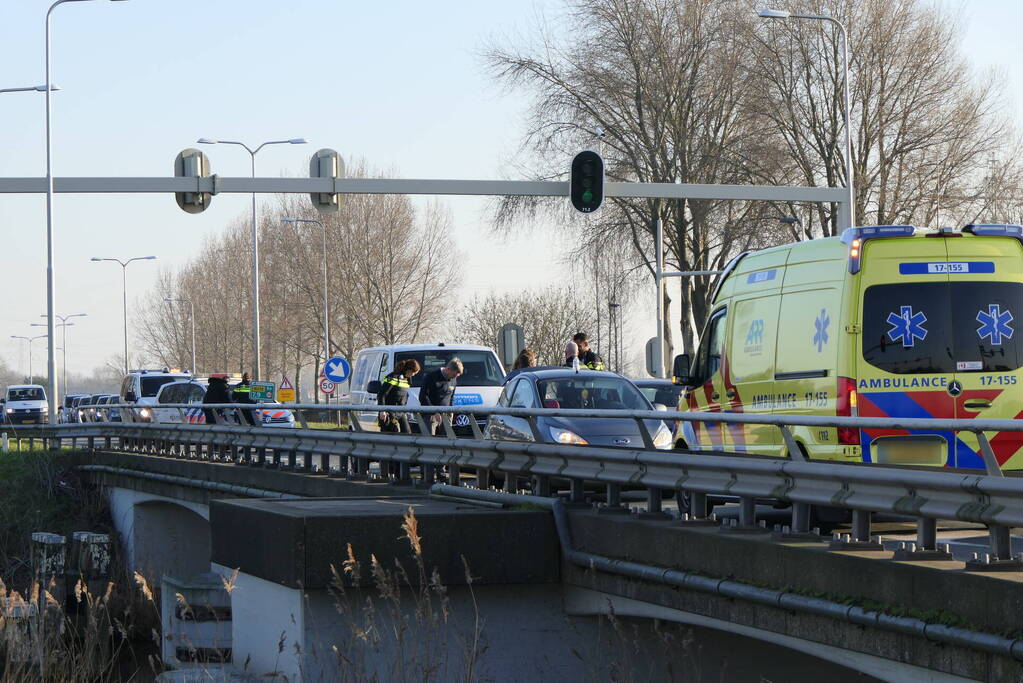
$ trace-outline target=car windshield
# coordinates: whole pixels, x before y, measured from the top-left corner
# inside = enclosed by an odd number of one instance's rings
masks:
[[[11,402],[20,401],[40,401],[45,400],[45,394],[42,388],[36,387],[28,387],[26,388],[12,388],[8,390],[7,400]]]
[[[501,386],[504,381],[504,374],[494,354],[488,351],[433,349],[424,351],[402,352],[395,353],[394,358],[395,366],[403,360],[411,358],[417,360],[421,367],[421,371],[410,379],[410,386],[419,387],[425,374],[444,365],[453,358],[457,357],[463,362],[464,372],[457,380],[457,386]]]
[[[154,376],[150,377],[141,377],[141,383],[142,397],[155,397],[161,387],[165,384],[175,381],[180,378],[165,376]]]
[[[653,407],[634,385],[622,379],[613,377],[587,377],[584,372],[570,377],[539,380],[537,386],[540,397],[545,407],[571,409],[649,410]]]
[[[865,360],[876,367],[897,374],[972,372],[1010,372],[1023,366],[1023,335],[1013,335],[1016,322],[1023,314],[1023,283],[954,281],[944,282],[901,283],[871,286],[864,292],[862,351]]]

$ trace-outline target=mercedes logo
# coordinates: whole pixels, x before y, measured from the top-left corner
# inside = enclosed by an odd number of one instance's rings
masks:
[[[955,397],[959,396],[963,391],[963,387],[961,383],[957,380],[953,380],[947,387],[947,391],[950,396]]]

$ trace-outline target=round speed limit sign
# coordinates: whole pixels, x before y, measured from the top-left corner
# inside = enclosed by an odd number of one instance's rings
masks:
[[[334,393],[336,387],[335,383],[325,378],[320,380],[319,386],[322,393],[329,395]]]

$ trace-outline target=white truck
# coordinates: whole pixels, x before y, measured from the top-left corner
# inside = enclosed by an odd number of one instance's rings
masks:
[[[3,401],[3,421],[10,424],[39,424],[48,422],[48,405],[45,390],[41,385],[9,385],[6,390]]]

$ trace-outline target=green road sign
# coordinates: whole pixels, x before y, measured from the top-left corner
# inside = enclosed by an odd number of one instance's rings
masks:
[[[257,402],[271,402],[275,400],[275,393],[276,385],[274,382],[258,381],[253,381],[250,386],[250,398]]]

